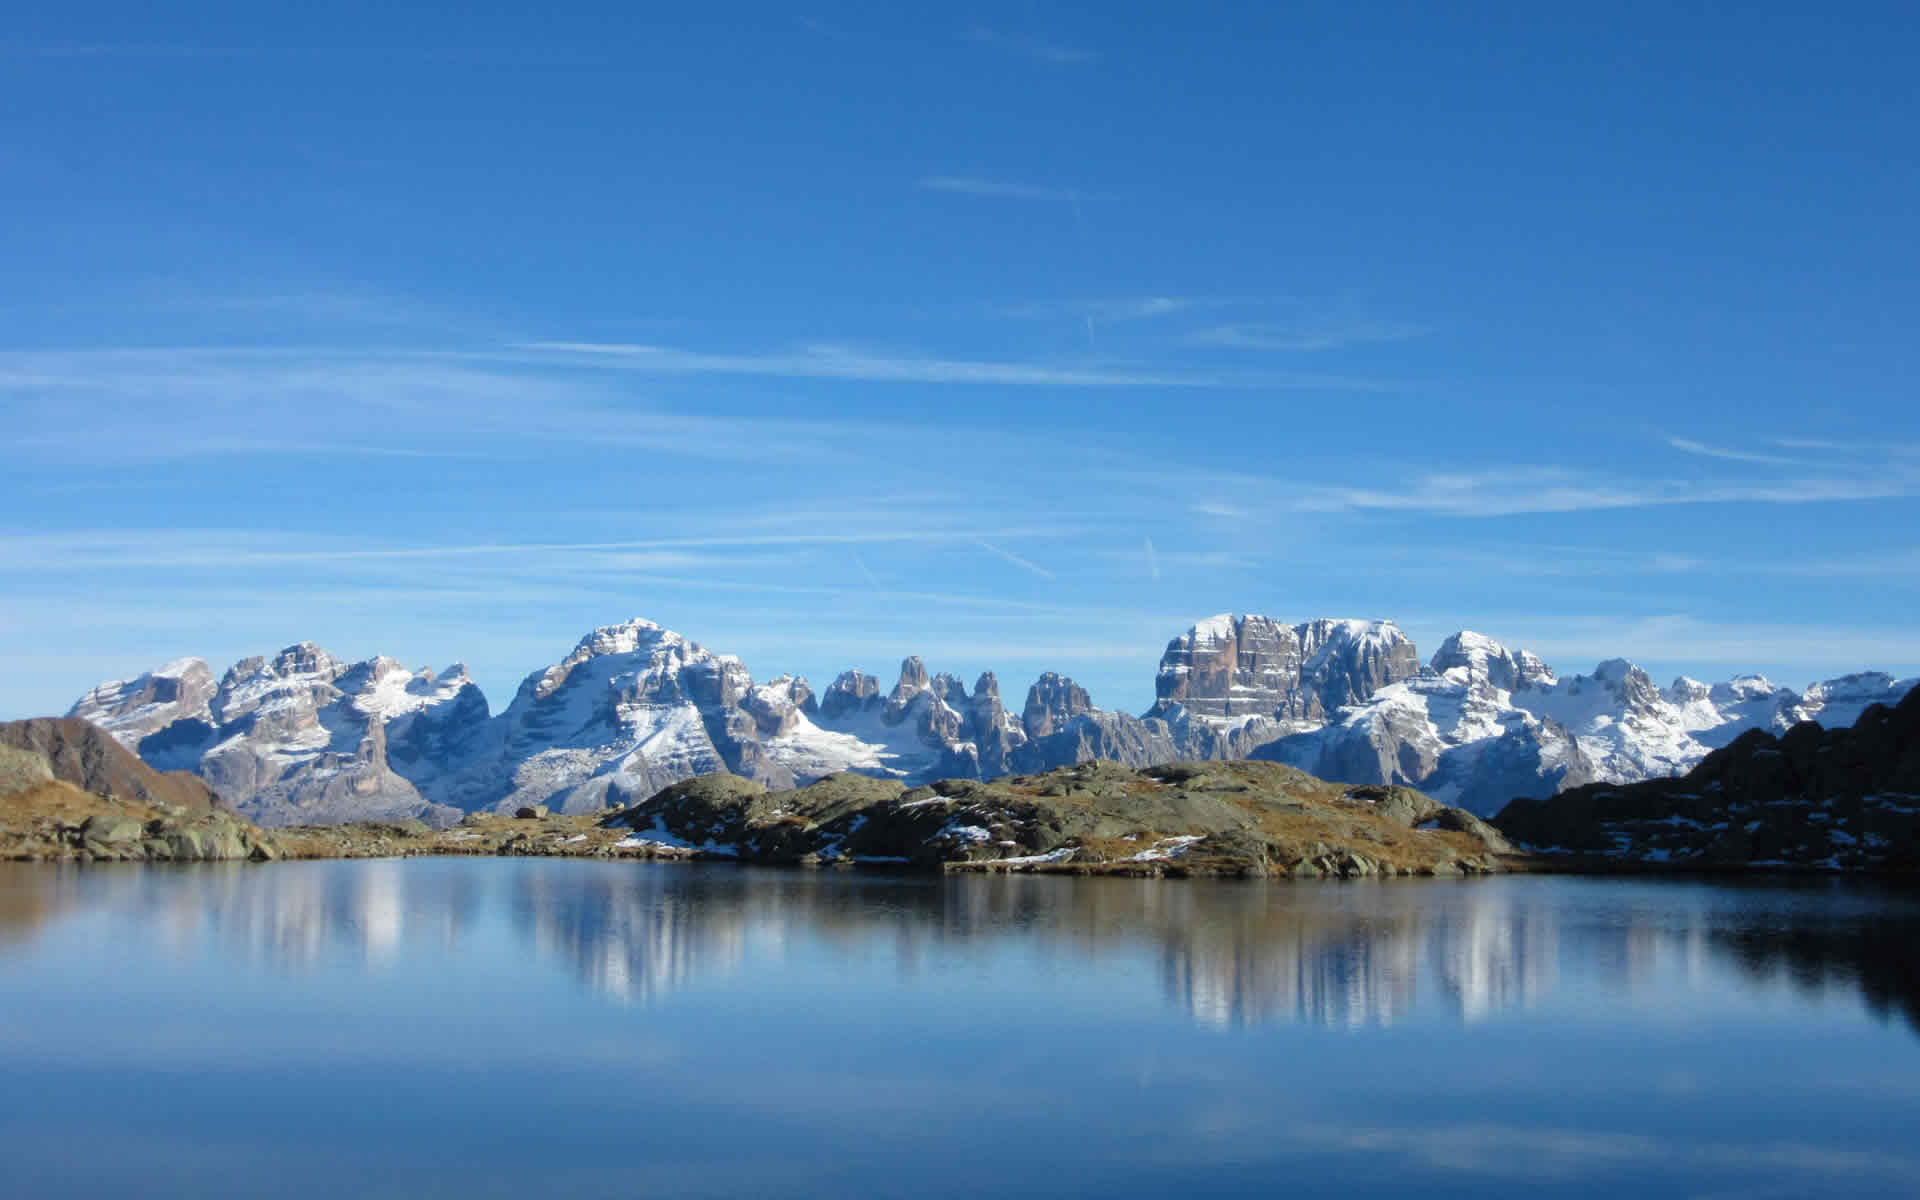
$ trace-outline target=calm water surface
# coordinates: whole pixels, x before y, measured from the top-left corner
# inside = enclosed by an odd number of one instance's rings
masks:
[[[299,1196],[1221,1194],[1672,1196],[1920,1196],[1920,899],[1860,885],[1748,886],[1548,878],[1340,884],[873,876],[577,861],[424,860],[164,869],[0,866],[0,1185],[7,1196]]]

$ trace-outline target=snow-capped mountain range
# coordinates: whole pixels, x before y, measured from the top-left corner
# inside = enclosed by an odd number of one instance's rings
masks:
[[[1664,690],[1626,660],[1603,661],[1591,675],[1558,676],[1537,657],[1467,631],[1452,635],[1423,667],[1411,640],[1389,621],[1316,620],[1290,626],[1260,615],[1221,615],[1198,623],[1167,645],[1156,680],[1156,704],[1142,716],[1099,710],[1073,680],[1047,672],[1031,686],[1018,713],[1007,710],[992,672],[967,685],[908,657],[890,691],[875,676],[848,670],[817,695],[805,679],[782,675],[756,685],[744,664],[643,619],[593,630],[556,664],[527,676],[506,709],[495,716],[462,665],[416,672],[385,656],[349,664],[308,642],[236,663],[217,679],[205,661],[189,658],[91,690],[69,712],[103,727],[157,768],[195,770],[242,813],[266,825],[417,816],[439,825],[475,809],[541,804],[572,813],[635,802],[678,780],[723,769],[785,788],[848,770],[918,781],[1025,773],[1099,757],[1138,767],[1178,759],[1252,757],[1284,761],[1331,780],[1416,785],[1446,803],[1489,814],[1511,799],[1599,780],[1624,782],[1682,772],[1750,727],[1783,730],[1802,720],[1850,725],[1870,703],[1893,703],[1919,680],[1860,673],[1793,691],[1752,675],[1709,686],[1683,677]]]

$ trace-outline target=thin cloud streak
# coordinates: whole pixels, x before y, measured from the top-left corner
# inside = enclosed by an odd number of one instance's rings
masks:
[[[1874,479],[1795,478],[1756,484],[1725,484],[1647,481],[1606,482],[1551,469],[1471,475],[1430,475],[1401,490],[1331,487],[1310,489],[1293,497],[1293,511],[1315,513],[1379,511],[1484,517],[1714,503],[1799,504],[1885,499],[1910,496],[1920,492],[1920,479],[1909,477]]]
[[[1220,302],[1190,297],[1167,296],[1112,297],[1111,298],[1060,303],[1037,303],[1002,306],[992,310],[995,316],[1019,320],[1056,320],[1082,318],[1098,320],[1105,325],[1150,319],[1183,313],[1196,307]]]
[[[978,176],[958,175],[930,175],[919,178],[918,186],[926,190],[982,197],[1033,200],[1063,200],[1073,196],[1070,191]]]
[[[1263,386],[1251,380],[1242,383],[1210,375],[1088,367],[1059,367],[1013,362],[885,357],[858,353],[836,347],[810,347],[797,354],[706,354],[653,345],[559,341],[522,343],[521,350],[571,356],[585,365],[631,370],[840,379],[876,382],[1118,388],[1149,387],[1214,388]]]
[[[350,547],[286,550],[257,548],[282,540],[263,535],[150,531],[56,533],[0,537],[0,573],[22,571],[65,571],[143,567],[242,567],[271,564],[423,560],[582,553],[597,555],[632,552],[684,555],[681,565],[696,565],[688,550],[735,547],[797,547],[900,543],[979,544],[1034,571],[1042,569],[980,539],[978,530],[900,529],[821,534],[779,533],[598,542],[548,543],[491,543],[396,547]],[[993,538],[1053,538],[1075,535],[1080,531],[1063,527],[1014,527],[990,531]],[[150,547],[172,540],[179,548],[154,551]]]
[[[1313,352],[1335,350],[1357,345],[1396,342],[1421,337],[1428,331],[1417,325],[1375,321],[1324,324],[1290,324],[1242,323],[1225,325],[1191,334],[1187,341],[1195,345],[1273,352]]]
[[[1677,437],[1669,437],[1665,440],[1671,448],[1693,455],[1731,461],[1768,465],[1780,465],[1801,466],[1808,465],[1804,460],[1783,456],[1737,450],[1709,445],[1694,440]]]
[[[1161,578],[1161,571],[1152,538],[1148,536],[1145,540],[1145,555],[1151,578],[1157,583]]]
[[[964,35],[965,40],[1010,54],[1049,64],[1067,66],[1093,63],[1101,59],[1101,53],[1096,50],[1056,43],[1028,35],[1006,33],[987,28],[977,27]]]
[[[1055,579],[1054,573],[1031,561],[984,540],[975,539],[975,544],[1009,562],[1041,577],[1051,580]]]

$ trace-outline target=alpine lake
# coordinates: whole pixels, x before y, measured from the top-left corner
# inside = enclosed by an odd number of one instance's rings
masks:
[[[665,863],[440,858],[198,866],[0,866],[0,1191],[9,1196],[809,1196],[1146,1195],[1896,1197],[1920,1196],[1920,894],[1870,882],[1809,879],[1722,881],[1524,876],[1455,880],[1288,882],[865,873]]]

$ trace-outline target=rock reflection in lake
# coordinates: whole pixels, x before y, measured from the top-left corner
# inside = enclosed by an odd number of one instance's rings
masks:
[[[1129,975],[1200,1026],[1225,1029],[1286,1022],[1345,1028],[1390,1027],[1416,1014],[1468,1024],[1535,1003],[1558,987],[1564,971],[1626,996],[1657,979],[1685,986],[1723,962],[1757,982],[1780,976],[1803,990],[1857,989],[1878,1013],[1900,1012],[1920,1030],[1920,921],[1913,906],[1823,884],[1816,890],[1534,879],[1294,884],[1005,876],[876,876],[680,865],[480,862],[410,860],[187,868],[14,870],[0,877],[0,920],[11,939],[57,936],[61,923],[89,911],[140,924],[142,937],[187,945],[209,941],[227,958],[297,971],[340,958],[375,969],[426,950],[458,955],[482,928],[493,931],[537,970],[556,968],[620,1004],[647,1004],[693,984],[716,984],[750,963],[773,969],[790,957],[889,956],[902,977],[959,954],[1015,950],[1041,956],[1047,970],[1069,972],[1135,959],[1146,968]]]

